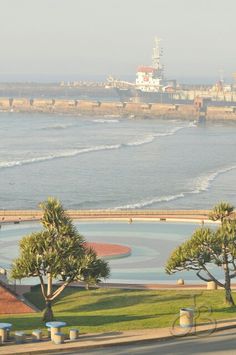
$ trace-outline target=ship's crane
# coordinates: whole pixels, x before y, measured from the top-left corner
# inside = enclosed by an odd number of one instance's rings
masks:
[[[134,87],[135,85],[136,84],[132,83],[129,82],[116,79],[114,77],[110,76],[107,79],[108,87],[119,88],[123,88]]]
[[[152,64],[153,68],[157,71],[158,75],[163,77],[163,67],[160,61],[161,56],[163,55],[162,50],[160,47],[160,42],[163,40],[155,36],[155,44],[153,49],[152,60]]]

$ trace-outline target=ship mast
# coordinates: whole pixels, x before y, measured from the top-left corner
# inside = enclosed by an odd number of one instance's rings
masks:
[[[156,37],[155,38],[155,44],[153,48],[152,61],[152,65],[161,77],[162,75],[163,77],[163,68],[160,62],[160,59],[162,55],[162,51],[160,47],[160,45],[161,39]]]

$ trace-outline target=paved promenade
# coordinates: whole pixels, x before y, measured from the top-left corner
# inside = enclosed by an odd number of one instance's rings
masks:
[[[208,216],[210,211],[206,210],[68,210],[67,212],[69,216],[73,219],[78,220],[107,220],[111,221],[114,220],[125,221],[129,223],[137,221],[184,221],[195,222],[208,221]],[[23,221],[39,221],[42,217],[42,212],[39,210],[0,210],[0,223],[7,223],[12,222],[19,223]]]
[[[200,282],[202,283],[197,283],[195,284],[191,283],[187,284],[186,283],[186,281],[184,285],[175,283],[166,283],[144,284],[139,284],[117,283],[108,283],[110,282],[105,283],[101,282],[98,287],[100,288],[117,289],[122,289],[143,290],[195,290],[206,290],[207,288],[207,283],[202,281]],[[81,282],[76,282],[70,285],[72,287],[79,287],[84,288],[84,284]],[[236,290],[236,283],[234,283],[230,285],[232,290]],[[219,287],[218,285],[218,289],[222,289]]]
[[[155,329],[135,330],[131,331],[87,334],[81,335],[77,341],[71,341],[67,340],[63,345],[54,345],[49,339],[36,343],[28,343],[20,345],[4,345],[0,347],[0,354],[4,355],[13,354],[47,354],[51,353],[72,352],[83,350],[96,349],[100,347],[134,344],[145,342],[151,342],[168,340],[176,338],[172,333],[170,328],[159,328]],[[198,335],[199,333],[204,331],[209,337],[216,329],[216,331],[234,328],[236,327],[236,319],[232,320],[219,321],[217,324],[215,329],[215,324],[209,324],[198,326],[189,330],[181,329],[181,334]]]

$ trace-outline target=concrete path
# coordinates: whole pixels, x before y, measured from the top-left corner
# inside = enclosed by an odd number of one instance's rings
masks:
[[[97,349],[101,347],[118,346],[134,344],[145,342],[152,342],[178,339],[182,336],[187,335],[195,335],[202,336],[201,332],[205,332],[205,335],[209,337],[216,331],[234,328],[236,328],[236,319],[231,320],[219,321],[216,326],[213,323],[199,326],[190,330],[185,328],[186,329],[177,328],[173,330],[166,328],[138,330],[119,332],[88,334],[81,335],[79,339],[73,342],[68,340],[63,345],[54,345],[49,339],[38,343],[28,343],[20,345],[6,345],[0,346],[0,354],[4,355],[13,354],[32,354],[67,353],[74,353],[77,351],[81,352],[81,350]]]
[[[83,350],[78,353],[81,355],[122,355],[126,354],[141,355],[158,355],[156,354],[165,355],[213,355],[236,355],[236,329],[231,329],[233,330],[221,331],[216,333],[208,337],[200,337],[192,336],[184,338],[167,340],[162,342],[141,343],[128,345],[121,345],[97,349]],[[77,350],[76,352],[60,352],[60,355],[67,355],[78,354]]]
[[[160,221],[164,222],[169,221],[194,222],[198,222],[198,223],[202,221],[210,223],[209,219],[209,210],[66,210],[67,214],[74,220],[79,220],[118,221],[124,221],[128,223],[138,221]],[[2,224],[7,223],[18,223],[26,221],[39,221],[42,217],[42,211],[38,210],[0,210],[0,221]]]
[[[116,283],[103,282],[99,283],[98,288],[109,289],[113,288],[114,289],[122,289],[143,290],[196,290],[207,290],[207,284],[208,283],[204,282],[197,284],[189,284],[179,285],[174,283],[167,283],[145,284],[136,284],[120,283]],[[85,287],[83,282],[75,282],[71,284],[70,283],[70,287],[76,287],[83,288]],[[230,285],[232,290],[236,290],[236,283],[234,283]],[[218,289],[224,289],[219,287],[218,287]],[[18,289],[17,287],[17,291],[18,293]]]

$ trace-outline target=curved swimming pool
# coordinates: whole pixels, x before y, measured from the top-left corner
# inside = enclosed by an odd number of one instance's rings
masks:
[[[135,283],[169,283],[181,277],[187,280],[194,280],[194,282],[200,280],[191,272],[184,272],[171,275],[167,275],[164,270],[165,263],[172,250],[190,236],[195,229],[201,225],[196,223],[168,222],[135,222],[131,224],[120,222],[90,222],[75,222],[80,233],[90,242],[114,243],[124,245],[130,247],[132,251],[131,255],[124,258],[114,259],[109,261],[111,268],[111,276],[108,282]],[[23,236],[40,229],[39,223],[23,223],[19,224],[10,224],[2,225],[0,232],[0,266],[8,269],[12,261],[18,254],[18,242]],[[29,281],[32,283],[33,279]]]

